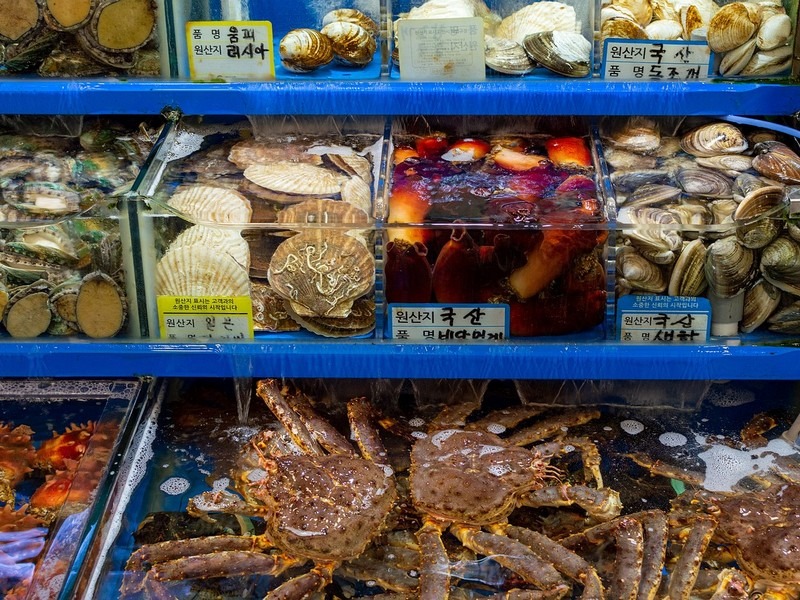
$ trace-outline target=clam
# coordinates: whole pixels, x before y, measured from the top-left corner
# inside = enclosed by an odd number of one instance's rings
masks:
[[[713,222],[713,216],[707,203],[703,202],[691,202],[687,201],[679,204],[675,204],[665,205],[664,208],[669,211],[684,225],[696,227],[697,226],[707,225]]]
[[[745,2],[734,2],[724,6],[713,16],[708,24],[707,39],[709,47],[713,52],[727,52],[745,43],[756,34],[760,21],[760,17],[756,5]]]
[[[742,332],[747,333],[752,332],[763,324],[777,308],[780,303],[782,295],[781,291],[763,278],[760,278],[751,286],[745,292],[743,304],[743,313],[739,327]]]
[[[542,66],[558,74],[571,77],[585,77],[590,73],[592,45],[584,36],[578,33],[567,31],[548,31],[531,34],[524,38],[523,45],[524,49],[533,60]]]
[[[655,293],[661,293],[667,289],[667,279],[662,268],[651,262],[641,255],[630,245],[617,250],[616,263],[617,272],[621,279],[620,284],[632,290],[636,290]]]
[[[653,9],[653,20],[666,20],[679,21],[679,14],[675,7],[675,3],[671,0],[651,0],[651,5]]]
[[[682,38],[688,40],[693,39],[693,33],[707,25],[707,21],[703,17],[703,15],[698,7],[694,4],[689,4],[680,8],[679,13],[679,19],[682,29]]]
[[[668,282],[667,293],[671,296],[701,296],[707,287],[705,272],[706,246],[700,238],[684,243],[683,248],[674,265]]]
[[[729,77],[740,74],[749,63],[753,56],[756,50],[756,39],[750,39],[739,46],[725,53],[719,65],[718,69],[720,76]]]
[[[753,150],[755,155],[752,162],[753,168],[761,174],[769,178],[785,184],[794,185],[800,184],[800,156],[785,144],[778,141],[766,141],[756,144]]]
[[[366,29],[355,23],[344,21],[335,21],[324,26],[320,33],[329,38],[334,54],[334,60],[347,66],[364,67],[372,61],[377,47],[375,37]]]
[[[680,142],[681,148],[687,153],[697,157],[708,157],[720,154],[738,154],[744,152],[748,146],[746,138],[736,126],[723,122],[713,122],[693,129],[682,136]]]
[[[737,224],[736,234],[742,244],[749,248],[762,248],[768,244],[777,237],[783,228],[783,217],[781,210],[784,205],[784,189],[780,186],[766,186],[757,189],[746,196],[739,204],[733,216]]]
[[[270,191],[297,197],[295,201],[304,200],[303,196],[328,197],[339,194],[342,183],[346,181],[348,177],[327,168],[310,164],[287,161],[278,161],[273,163],[252,165],[244,169],[244,177],[250,181]]]
[[[773,241],[763,249],[760,262],[760,269],[765,279],[780,289],[797,296],[800,295],[800,243],[787,236],[780,236]]]
[[[758,188],[763,187],[770,184],[765,183],[763,179],[758,176],[746,172],[738,175],[734,181],[734,192],[742,197],[746,196]],[[751,167],[752,165],[752,158],[751,160]]]
[[[612,18],[603,21],[600,31],[600,35],[603,40],[611,38],[636,39],[648,39],[648,35],[645,29],[633,19],[621,18]]]
[[[629,169],[654,169],[658,163],[658,159],[654,156],[645,155],[638,153],[611,146],[608,146],[603,149],[603,156],[607,164],[616,170]]]
[[[654,152],[659,148],[661,141],[661,133],[657,121],[650,117],[644,116],[632,116],[630,117],[613,117],[603,120],[600,132],[601,136],[615,147],[642,154],[649,154]]]
[[[329,38],[318,31],[307,28],[300,28],[289,31],[279,42],[279,54],[283,65],[287,70],[298,73],[306,73],[314,70],[331,62],[334,57],[333,47]]]
[[[733,223],[733,215],[739,204],[732,198],[723,198],[711,202],[709,206],[713,219],[713,223],[719,225]]]
[[[720,298],[731,298],[741,293],[752,280],[756,272],[755,252],[745,247],[733,236],[726,236],[712,243],[707,249],[705,267],[706,280],[711,291]]]
[[[323,28],[329,24],[336,22],[347,22],[356,24],[368,31],[373,37],[377,38],[379,34],[379,26],[373,19],[361,11],[353,8],[343,8],[330,11],[323,16],[322,23]]]
[[[677,40],[681,38],[683,34],[683,27],[679,21],[671,19],[659,19],[647,24],[644,29],[649,39],[670,40]]]
[[[653,15],[653,8],[649,0],[612,0],[611,6],[621,8],[627,9],[633,17],[635,21],[644,27],[651,23]]]
[[[680,188],[666,184],[646,184],[639,187],[626,197],[625,202],[625,206],[644,206],[659,205],[679,199],[683,192]]]
[[[338,231],[305,231],[283,241],[272,256],[268,272],[268,279],[273,290],[288,301],[292,310],[301,316],[347,317],[350,312],[353,302],[372,288],[375,276],[375,257],[361,241]]]
[[[769,16],[761,22],[755,39],[757,45],[760,50],[772,50],[784,45],[790,40],[792,33],[792,22],[790,17],[784,13],[777,13]]]
[[[190,246],[181,246],[168,251],[157,263],[155,275],[157,295],[176,296],[248,296],[250,283],[247,269],[229,255],[209,246],[195,244]]]
[[[682,247],[681,225],[677,218],[669,211],[664,209],[651,207],[625,207],[619,211],[618,221],[622,226],[622,234],[639,252],[643,256],[656,264],[669,264],[675,261],[677,251]]]
[[[487,36],[485,38],[485,58],[486,66],[495,71],[506,74],[513,75],[525,75],[535,70],[536,64],[529,56],[522,45],[512,40]]]
[[[791,45],[785,45],[774,49],[756,52],[748,63],[740,73],[743,76],[768,76],[782,73],[791,67],[793,50]]]
[[[494,36],[512,40],[523,45],[526,37],[535,33],[551,31],[561,31],[575,33],[579,30],[575,9],[571,6],[562,2],[547,0],[543,0],[526,5],[504,18],[495,30]]]
[[[231,189],[208,185],[190,185],[181,188],[168,199],[167,205],[182,214],[188,219],[196,223],[249,223],[252,215],[252,210],[249,200],[241,194]]]
[[[673,178],[668,171],[660,168],[654,169],[640,169],[622,170],[614,171],[611,175],[611,180],[617,193],[627,194],[633,192],[641,186],[651,184],[669,184]]]
[[[774,313],[768,320],[769,330],[780,333],[796,334],[800,333],[800,299]]]
[[[731,197],[733,193],[733,181],[723,174],[717,171],[700,167],[694,168],[685,168],[680,170],[676,175],[676,180],[685,193],[697,196],[718,198]]]
[[[735,178],[742,172],[746,171],[752,167],[752,157],[741,154],[718,155],[707,157],[697,157],[696,162],[699,166],[718,170],[728,176]]]

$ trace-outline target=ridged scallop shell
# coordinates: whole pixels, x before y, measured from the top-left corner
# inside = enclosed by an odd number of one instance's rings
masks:
[[[701,296],[707,287],[705,275],[705,270],[706,247],[703,241],[699,238],[685,244],[672,269],[667,289],[667,293],[672,296]]]
[[[250,283],[247,270],[239,264],[229,255],[202,245],[192,245],[179,247],[169,251],[157,262],[155,275],[157,295],[178,296],[248,296]]]
[[[754,249],[764,247],[776,238],[783,228],[783,215],[781,211],[784,205],[784,189],[780,186],[766,186],[753,191],[740,202],[733,216],[734,220],[739,224],[736,230],[736,235],[745,246]]]
[[[733,194],[733,181],[725,175],[716,170],[699,167],[694,168],[685,168],[680,170],[676,175],[677,182],[686,194],[698,196],[718,198],[731,197]]]
[[[753,279],[756,272],[756,262],[753,250],[746,248],[733,236],[728,236],[714,242],[707,249],[705,268],[706,277],[710,289],[720,298],[731,298],[742,292]]]
[[[785,184],[793,185],[800,184],[800,156],[785,144],[778,141],[765,141],[757,144],[754,148],[753,168],[761,174]]]
[[[683,33],[683,27],[679,21],[670,19],[659,19],[647,24],[644,29],[649,39],[664,40],[676,40],[680,39]]]
[[[574,33],[578,31],[578,26],[576,13],[573,7],[562,2],[543,0],[525,6],[503,19],[495,31],[493,36],[512,40],[522,45],[527,36],[535,33],[549,31],[566,31]]]
[[[207,185],[193,185],[179,189],[166,203],[175,210],[185,215],[192,221],[196,223],[215,223],[242,224],[249,223],[252,215],[252,210],[249,200],[241,194],[231,189]]]
[[[724,6],[713,16],[708,24],[707,37],[709,48],[715,52],[726,52],[739,46],[755,35],[760,22],[760,17],[755,5],[744,2],[735,2]]]
[[[756,281],[753,285],[746,290],[743,305],[743,314],[739,325],[740,331],[747,333],[752,332],[763,324],[778,307],[780,303],[782,295],[781,291],[763,278]]]
[[[288,307],[287,311],[295,321],[311,332],[325,337],[336,338],[359,336],[367,334],[375,328],[375,302],[370,298],[359,298],[353,303],[350,313],[345,317],[319,317],[301,316]]]
[[[356,24],[368,31],[372,36],[377,38],[379,33],[379,26],[373,19],[361,11],[353,8],[343,8],[332,10],[323,16],[322,23],[323,28],[329,24],[335,22],[347,22]]]
[[[250,250],[247,242],[238,231],[225,228],[213,227],[202,225],[195,225],[186,229],[170,243],[168,251],[187,246],[205,246],[217,252],[229,255],[240,265],[249,270],[250,256]]]
[[[591,60],[592,44],[579,33],[567,31],[546,31],[528,35],[523,42],[524,49],[533,60],[545,68],[561,75],[578,78],[587,76],[591,70]]]
[[[371,185],[373,178],[372,172],[373,166],[370,160],[360,155],[353,153],[344,153],[342,154],[325,154],[324,159],[341,172],[350,176],[356,176],[360,178],[369,185]]]
[[[718,70],[720,75],[726,77],[731,77],[740,74],[749,63],[753,56],[756,50],[756,39],[751,39],[730,51],[725,53],[719,65]]]
[[[281,40],[279,44],[279,53],[283,66],[290,71],[300,73],[306,73],[314,70],[331,62],[334,56],[333,48],[328,37],[315,30],[307,28],[300,28],[289,31]]]
[[[324,26],[320,33],[329,38],[334,54],[334,60],[347,66],[364,67],[372,61],[377,47],[375,38],[368,30],[355,23],[343,21],[335,21]]]
[[[279,161],[273,163],[261,165],[252,165],[244,170],[244,177],[250,181],[266,189],[285,194],[289,194],[324,197],[338,194],[342,185],[347,177],[326,168],[304,163],[299,163],[287,161]]]
[[[681,148],[687,153],[697,157],[708,157],[720,154],[738,154],[744,152],[748,146],[747,140],[740,130],[734,125],[723,122],[713,122],[693,129],[682,136],[680,142]]]
[[[531,59],[521,44],[509,39],[485,36],[485,60],[486,66],[495,71],[506,74],[513,75],[524,75],[533,71],[536,66],[535,62]]]
[[[793,50],[791,45],[784,45],[772,50],[758,51],[754,54],[748,63],[740,73],[740,75],[749,77],[758,76],[767,76],[776,75],[788,70],[791,66],[792,62]]]
[[[359,209],[368,215],[372,214],[372,190],[368,184],[359,177],[351,177],[342,184],[340,193],[342,201]]]
[[[312,199],[287,207],[279,212],[277,219],[279,223],[302,224],[365,224],[369,222],[369,217],[364,211],[346,202],[327,199]]]
[[[294,236],[281,243],[273,254],[268,271],[268,278],[273,290],[291,303],[292,310],[303,316],[323,316],[344,317],[349,314],[354,300],[368,292],[374,284],[375,274],[375,261],[373,255],[364,244],[353,237],[337,231],[307,231]]]
[[[630,289],[656,293],[661,293],[665,291],[667,286],[667,279],[662,268],[651,262],[641,255],[631,246],[627,246],[620,249],[617,253],[616,261],[617,273],[622,279],[621,284]]]

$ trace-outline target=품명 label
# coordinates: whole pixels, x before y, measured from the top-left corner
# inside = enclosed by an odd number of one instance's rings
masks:
[[[265,80],[274,79],[274,53],[271,21],[194,21],[186,23],[186,36],[190,75],[193,80]]]
[[[708,45],[705,41],[606,39],[604,45],[602,68],[602,77],[607,80],[678,81],[687,81],[708,80],[711,69],[711,55]]]
[[[619,298],[617,302],[617,328],[620,342],[633,343],[695,343],[708,341],[711,322],[711,306],[708,299],[699,297],[644,295],[627,295]]]
[[[198,297],[182,296],[158,296],[157,301],[160,335],[162,339],[188,340],[241,340],[253,338],[252,302],[250,296],[202,296]]]
[[[388,335],[391,339],[431,342],[459,341],[464,342],[500,341],[508,338],[509,326],[509,312],[507,304],[390,304],[388,308]]]

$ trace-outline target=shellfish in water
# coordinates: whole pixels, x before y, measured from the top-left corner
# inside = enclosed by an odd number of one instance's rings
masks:
[[[572,77],[584,77],[588,75],[591,69],[591,56],[592,46],[590,42],[579,33],[567,31],[547,31],[528,35],[523,42],[523,46],[528,54],[532,59],[546,68],[561,75]]]
[[[237,263],[246,269],[249,269],[250,257],[249,245],[237,230],[227,229],[202,225],[195,225],[186,229],[173,240],[169,247],[169,251],[185,246],[195,246],[199,245],[207,247],[217,252],[231,256]]]
[[[644,116],[633,116],[625,118],[618,118],[614,117],[604,120],[601,126],[601,136],[615,147],[642,154],[649,154],[655,152],[661,145],[661,135],[659,125],[654,119]]]
[[[719,298],[731,298],[742,292],[755,276],[755,252],[745,247],[733,236],[728,236],[716,241],[708,247],[706,255],[705,272],[709,287]]]
[[[757,143],[753,150],[755,155],[752,162],[753,169],[766,177],[791,185],[800,184],[800,156],[784,143],[777,141],[765,141]]]
[[[315,30],[307,28],[290,30],[281,40],[279,44],[279,54],[283,65],[287,70],[298,73],[306,73],[314,70],[331,62],[334,57],[333,47],[328,37]]]
[[[252,165],[244,170],[244,175],[246,179],[268,190],[285,194],[291,194],[299,196],[316,196],[321,197],[339,195],[341,186],[349,178],[326,168],[304,163],[299,163],[287,161],[280,161],[269,164]]]
[[[221,252],[214,248],[200,245],[178,247],[169,251],[156,264],[156,294],[171,296],[248,296],[250,283],[247,270],[229,255]]]
[[[272,257],[268,271],[268,279],[273,290],[289,302],[292,310],[300,316],[346,317],[350,313],[353,302],[373,288],[375,276],[375,257],[362,242],[342,232],[332,232],[306,231],[286,240],[279,245]]]
[[[680,142],[681,148],[687,153],[697,157],[709,157],[721,154],[738,154],[744,152],[748,146],[747,139],[736,126],[723,122],[713,122],[693,129],[682,136]]]

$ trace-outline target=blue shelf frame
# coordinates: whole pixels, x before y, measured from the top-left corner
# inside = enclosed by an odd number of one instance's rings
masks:
[[[581,343],[523,342],[493,345],[431,345],[372,340],[345,340],[325,342],[255,342],[211,344],[119,341],[103,342],[83,341],[3,342],[0,346],[0,377],[107,377],[130,376],[191,377],[231,377],[396,378],[548,379],[761,380],[800,380],[800,341],[793,347],[761,345],[634,345],[600,342]]]
[[[0,86],[0,105],[5,114],[157,114],[166,108],[178,108],[185,114],[210,115],[289,114],[323,115],[334,114],[374,115],[437,114],[462,115],[498,114],[511,115],[708,115],[731,114],[761,116],[785,116],[800,111],[800,85],[784,82],[631,82],[579,79],[530,80],[511,78],[479,82],[409,82],[390,80],[360,81],[287,81],[224,83],[198,83],[158,80],[64,80],[6,79]]]

